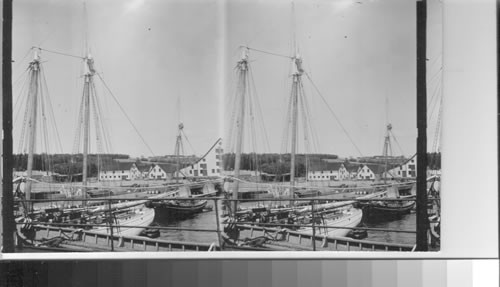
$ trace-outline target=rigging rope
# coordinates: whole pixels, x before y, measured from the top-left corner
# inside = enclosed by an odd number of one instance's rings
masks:
[[[82,99],[80,103],[79,111],[77,121],[77,125],[75,133],[73,148],[73,154],[79,153],[80,149],[80,141],[82,132],[82,128],[81,127],[83,122],[84,110],[84,93],[83,91],[82,98]]]
[[[70,57],[81,59],[85,59],[85,57],[78,56],[70,54],[60,52],[46,49],[39,47],[32,47],[34,48],[38,48],[40,50],[45,51],[51,53],[57,54]]]
[[[340,126],[353,145],[356,149],[358,153],[362,156],[364,156],[363,155],[360,150],[354,142],[353,140],[345,128],[342,124],[337,116],[326,100],[320,92],[318,88],[312,80],[308,73],[306,71],[305,73],[307,77],[308,78],[318,94],[321,98],[327,107],[333,115],[337,122]]]
[[[264,144],[265,144],[268,151],[270,151],[270,144],[266,129],[264,123],[263,119],[264,119],[262,110],[259,99],[256,102],[256,107],[259,118],[263,120],[261,122],[260,120],[261,125],[260,127],[263,133],[264,137]],[[249,74],[253,89],[256,95],[257,100],[258,98],[257,91],[253,75],[253,68],[252,70],[250,66],[248,66]]]
[[[194,154],[196,154],[196,152],[194,148],[187,137],[187,136],[183,130],[181,132],[184,137],[185,138],[187,143],[188,143]],[[184,153],[182,142],[181,145],[181,146]]]
[[[103,134],[104,146],[104,150],[108,152],[110,152],[113,150],[112,145],[110,138],[110,133],[108,127],[105,123],[103,119],[103,111],[101,103],[99,97],[97,97],[97,92],[95,86],[94,82],[92,86],[93,90],[95,97],[94,96],[97,106],[97,110],[98,114],[99,122],[101,125],[101,130]]]
[[[286,58],[291,59],[295,58],[293,57],[292,57],[285,55],[275,53],[271,52],[269,52],[257,49],[246,46],[239,46],[242,47],[247,48],[247,49],[259,52],[270,55]]]
[[[58,131],[54,114],[51,100],[50,95],[48,91],[48,87],[45,75],[45,73],[42,66],[40,64],[40,69],[42,73],[42,77],[44,85],[47,91],[47,100],[49,116],[49,120],[51,120],[51,123],[54,129],[56,135],[57,143],[58,143],[60,152],[64,151],[63,150],[59,132]]]
[[[106,88],[119,107],[120,109],[123,113],[142,141],[148,149],[150,153],[154,156],[155,155],[151,148],[147,143],[141,134],[128,115],[125,111],[121,104],[120,104],[118,100],[112,92],[111,90],[102,77],[98,74],[97,74],[100,79],[103,83],[103,84]]]

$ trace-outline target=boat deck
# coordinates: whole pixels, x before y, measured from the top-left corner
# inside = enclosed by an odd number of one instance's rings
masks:
[[[170,241],[137,236],[113,236],[85,230],[76,231],[75,229],[44,226],[37,226],[35,238],[40,241],[46,241],[37,247],[26,246],[27,253],[34,249],[45,249],[49,252],[59,251],[88,252],[130,252],[147,251],[151,252],[194,251],[221,251],[218,242],[207,243],[179,241]],[[413,246],[404,244],[396,244],[358,240],[342,237],[336,237],[315,236],[287,230],[284,234],[278,234],[278,229],[267,228],[245,225],[238,226],[241,230],[240,238],[253,238],[259,236],[280,236],[280,240],[267,242],[266,245],[277,250],[306,251],[412,251]],[[228,246],[227,250],[237,250]]]

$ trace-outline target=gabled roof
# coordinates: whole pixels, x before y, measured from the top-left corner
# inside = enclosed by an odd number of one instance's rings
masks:
[[[150,163],[136,162],[136,166],[138,170],[142,172],[146,172],[150,170],[153,165],[154,167],[154,164]]]
[[[386,170],[389,171],[398,165],[389,165],[388,164],[387,169],[384,164],[380,164],[366,163],[368,164],[363,164],[363,166],[367,166],[373,173],[378,175],[382,175]]]
[[[400,164],[396,164],[389,166],[388,165],[388,170],[395,169],[393,168],[401,167],[407,164],[413,159],[417,160],[416,159],[416,154],[411,157],[407,159],[407,160]]]
[[[130,170],[132,167],[134,163],[135,162],[124,162],[112,161],[112,162],[105,164],[105,165],[102,169],[102,171],[115,171]]]
[[[400,165],[399,166],[405,165],[411,161],[412,159],[416,159],[416,155],[418,154],[416,154],[414,155]]]
[[[341,167],[343,164],[343,162],[332,162],[320,161],[319,161],[311,163],[309,170],[312,171],[338,171]]]
[[[177,166],[175,164],[165,163],[157,163],[152,167],[157,166],[159,166],[164,172],[168,174],[171,173],[175,172],[177,170]]]
[[[357,172],[360,166],[362,166],[362,164],[356,163],[346,163],[348,164],[344,164],[344,165],[349,172]]]

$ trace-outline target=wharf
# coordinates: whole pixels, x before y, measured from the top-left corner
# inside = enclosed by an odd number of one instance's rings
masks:
[[[204,243],[169,241],[138,236],[113,236],[106,234],[95,232],[91,230],[87,230],[46,226],[35,226],[36,230],[35,240],[43,243],[34,246],[28,245],[29,241],[24,243],[18,238],[18,250],[26,249],[27,252],[32,252],[33,249],[44,250],[51,252],[126,252],[143,251],[156,252],[185,251],[206,251],[219,249],[216,243]],[[27,245],[25,249],[23,245]]]
[[[324,251],[412,251],[415,246],[408,244],[388,243],[372,241],[352,239],[347,237],[333,237],[320,235],[312,236],[313,235],[287,230],[283,230],[250,225],[238,225],[238,229],[240,230],[240,238],[253,238],[259,236],[264,236],[268,237],[273,235],[276,237],[280,237],[280,240],[269,242],[268,240],[267,244],[290,248],[291,250]]]
[[[125,252],[170,252],[174,251],[181,252],[194,252],[245,250],[245,245],[240,248],[233,248],[229,246],[221,246],[216,242],[207,243],[154,239],[138,236],[121,236],[98,233],[91,230],[86,230],[48,226],[36,226],[36,240],[42,243],[37,246],[31,246],[18,240],[19,251],[32,252],[32,249],[49,252]],[[266,245],[276,250],[289,251],[412,251],[414,246],[407,244],[399,244],[360,240],[343,237],[328,237],[317,235],[313,239],[312,235],[287,230],[279,240],[266,242]],[[259,236],[265,236],[269,238],[269,234],[278,234],[279,229],[245,225],[238,225],[241,232],[240,238],[253,238]]]

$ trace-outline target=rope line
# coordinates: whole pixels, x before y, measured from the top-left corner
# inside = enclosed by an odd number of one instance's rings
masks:
[[[35,46],[32,48],[38,48],[40,50],[45,51],[51,53],[57,54],[70,57],[81,59],[85,59],[85,57],[78,56],[74,55],[61,52],[45,49],[40,47],[35,47]]]
[[[358,153],[362,156],[364,156],[363,155],[360,150],[354,142],[353,140],[345,128],[342,124],[337,116],[331,107],[321,93],[318,88],[312,80],[308,73],[306,71],[305,73],[306,75],[309,80],[322,100],[333,115],[337,122],[340,126],[353,145],[356,149]]]
[[[120,109],[123,113],[142,141],[148,149],[150,153],[154,156],[155,155],[151,148],[147,143],[141,134],[128,115],[125,111],[124,109],[109,87],[101,76],[102,75],[97,74],[99,78],[103,83],[103,84],[106,88],[119,107]]]
[[[285,58],[292,59],[294,58],[286,55],[284,55],[275,53],[257,49],[246,46],[239,46],[242,47],[247,48],[247,49],[259,52],[270,55],[272,55]]]

